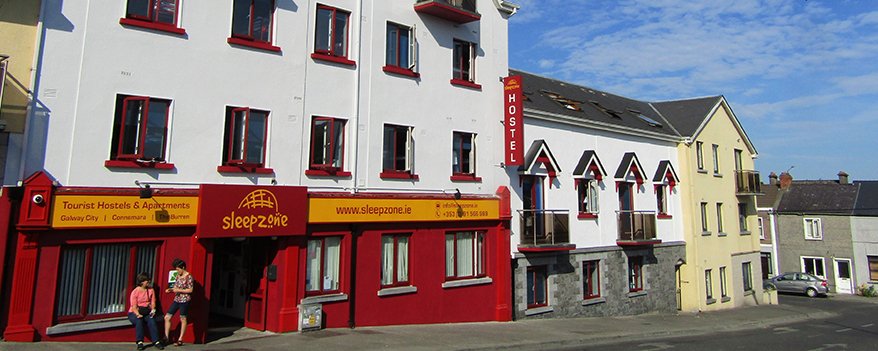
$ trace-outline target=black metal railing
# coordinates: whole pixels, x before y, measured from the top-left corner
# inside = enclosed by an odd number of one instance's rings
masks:
[[[761,183],[759,171],[745,170],[735,170],[736,194],[741,195],[746,195],[761,194]]]
[[[519,210],[521,227],[521,236],[520,245],[525,246],[553,246],[569,244],[569,210]]]
[[[636,211],[626,210],[617,212],[618,234],[618,241],[629,242],[655,241],[657,237],[656,232],[656,215],[655,211]]]

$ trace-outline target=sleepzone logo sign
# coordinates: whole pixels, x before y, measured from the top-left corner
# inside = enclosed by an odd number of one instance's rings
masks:
[[[281,228],[289,226],[289,219],[287,215],[279,212],[279,208],[277,198],[271,191],[264,189],[259,189],[251,192],[245,196],[240,202],[237,210],[222,218],[222,224],[221,228],[224,230],[246,230],[252,233],[255,229],[269,229],[281,227]]]

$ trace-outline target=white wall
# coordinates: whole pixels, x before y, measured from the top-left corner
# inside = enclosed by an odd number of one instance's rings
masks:
[[[851,230],[853,237],[853,244],[854,258],[853,267],[855,280],[855,284],[859,285],[870,281],[870,273],[868,260],[867,256],[878,256],[878,218],[874,217],[857,217],[855,216],[851,218]]]
[[[543,139],[555,157],[561,169],[551,187],[545,189],[545,209],[569,209],[570,241],[578,248],[605,246],[615,246],[618,234],[616,212],[620,208],[614,175],[625,153],[633,151],[644,168],[645,180],[634,195],[634,209],[656,211],[657,203],[652,180],[660,161],[668,159],[676,171],[678,167],[676,143],[672,142],[538,120],[526,116],[524,124],[525,150],[534,140]],[[574,185],[573,172],[584,150],[594,150],[608,174],[600,183],[599,212],[597,219],[577,219],[578,207],[577,191]],[[683,241],[683,218],[680,189],[676,187],[668,196],[669,219],[657,219],[657,237],[664,242]],[[512,208],[514,216],[512,227],[513,253],[520,240],[520,217],[516,211],[522,209],[521,190],[517,171],[511,170]],[[630,176],[627,181],[634,182]]]
[[[118,23],[125,14],[125,2],[73,1],[48,0],[44,17],[45,45],[40,72],[38,98],[48,111],[47,127],[36,126],[27,137],[35,144],[46,143],[46,152],[28,155],[24,177],[43,168],[66,186],[134,186],[134,180],[169,182],[267,184],[275,177],[279,184],[342,188],[356,186],[373,188],[434,189],[460,188],[462,192],[494,193],[499,183],[502,140],[502,85],[499,78],[508,74],[506,21],[491,1],[478,1],[481,20],[462,25],[415,12],[411,0],[378,1],[334,0],[319,2],[351,12],[349,58],[358,64],[353,67],[312,60],[316,1],[278,1],[274,21],[273,44],[281,48],[281,54],[230,45],[232,1],[181,1],[180,25],[188,34],[182,36],[123,26]],[[176,166],[173,171],[104,168],[110,153],[116,94],[130,94],[172,99],[166,160]],[[274,170],[274,175],[222,174],[216,171],[221,162],[226,105],[247,106],[270,111],[266,166]],[[308,163],[311,117],[317,115],[347,119],[345,169],[354,173],[356,178],[311,177],[303,175]],[[382,132],[384,122],[415,127],[415,169],[420,181],[380,180]],[[383,73],[387,20],[416,27],[419,44],[419,80]],[[471,183],[451,182],[451,138],[453,130],[477,133],[477,174],[483,182]],[[480,91],[451,85],[452,37],[479,43],[479,54],[476,60],[476,83],[483,85]]]

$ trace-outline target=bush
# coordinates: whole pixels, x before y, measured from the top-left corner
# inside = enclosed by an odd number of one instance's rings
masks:
[[[874,285],[866,283],[859,285],[857,289],[858,290],[858,294],[867,297],[878,297],[878,290]]]

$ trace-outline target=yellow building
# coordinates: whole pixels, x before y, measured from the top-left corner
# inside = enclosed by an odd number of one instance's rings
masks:
[[[35,68],[35,54],[38,43],[38,26],[41,1],[2,1],[0,7],[0,75],[3,79],[0,83],[0,127],[0,178],[5,175],[4,169],[10,169],[5,166],[7,159],[7,150],[11,144],[20,143],[24,132],[26,119],[31,99],[32,79]],[[17,179],[13,176],[12,181]]]
[[[686,262],[679,267],[678,280],[678,306],[685,311],[709,311],[764,303],[761,279],[760,248],[754,197],[760,192],[760,178],[753,165],[757,152],[723,96],[703,98],[653,104],[672,124],[684,138],[685,142],[678,145],[684,215],[684,234],[686,242]]]

